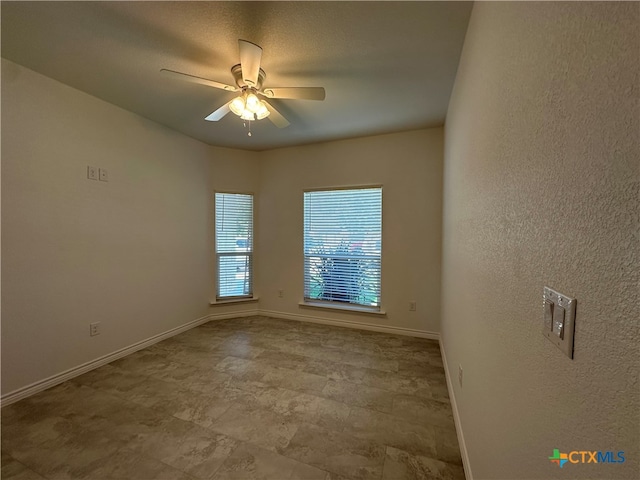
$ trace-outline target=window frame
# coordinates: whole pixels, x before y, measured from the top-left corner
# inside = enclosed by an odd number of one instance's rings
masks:
[[[255,195],[253,192],[241,191],[219,190],[214,190],[213,221],[214,253],[215,303],[230,303],[236,301],[246,301],[255,299],[254,284],[255,273],[254,262],[255,238]],[[245,195],[251,197],[251,235],[250,233],[251,249],[249,252],[230,252],[218,253],[218,246],[217,215],[217,195]],[[220,258],[226,256],[247,256],[249,269],[249,294],[226,296],[220,296]]]
[[[383,185],[379,184],[373,184],[371,185],[353,185],[309,188],[303,190],[302,220],[303,266],[303,299],[299,306],[328,308],[332,309],[375,314],[386,314],[382,308],[382,278],[383,228],[384,217],[383,213],[384,207],[384,200]],[[306,237],[305,220],[306,216],[305,201],[305,194],[316,192],[332,192],[348,190],[366,190],[369,189],[375,189],[380,190],[380,241],[378,290],[377,294],[378,300],[377,305],[371,305],[335,300],[330,300],[311,298],[307,296],[307,258],[309,256],[305,251]]]

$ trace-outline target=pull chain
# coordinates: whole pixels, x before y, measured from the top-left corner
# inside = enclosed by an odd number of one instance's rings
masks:
[[[247,122],[248,122],[248,130],[249,130],[247,134],[250,138],[252,136],[251,129],[251,122],[249,119],[249,121],[244,121],[244,127],[247,128]]]

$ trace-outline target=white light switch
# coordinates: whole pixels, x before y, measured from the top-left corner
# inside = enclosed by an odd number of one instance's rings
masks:
[[[554,306],[553,302],[545,298],[544,307],[544,327],[545,331],[551,331],[553,328],[553,306]]]
[[[565,312],[564,308],[555,304],[553,314],[553,333],[557,336],[562,339],[564,336],[564,330]]]
[[[560,293],[548,287],[544,287],[543,297],[544,315],[544,321],[543,334],[562,351],[570,358],[573,358],[573,342],[575,323],[576,300]]]
[[[108,182],[108,172],[107,170],[103,168],[99,168],[99,180],[104,182]]]

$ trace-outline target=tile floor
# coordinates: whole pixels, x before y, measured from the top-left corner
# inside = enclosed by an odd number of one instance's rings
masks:
[[[464,479],[439,348],[435,341],[263,317],[252,317],[210,322],[2,409],[2,480],[52,479],[133,480],[161,479],[344,480]]]

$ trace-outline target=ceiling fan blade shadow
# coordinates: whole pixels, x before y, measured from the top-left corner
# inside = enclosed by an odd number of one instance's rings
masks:
[[[228,91],[233,92],[237,91],[238,88],[230,85],[199,77],[187,74],[166,69],[161,69],[160,72],[164,77],[195,83]]]
[[[241,67],[244,82],[251,86],[257,86],[262,54],[262,48],[256,44],[243,40],[238,40],[239,46]]]
[[[206,117],[205,116],[205,120],[210,121],[218,121],[228,114],[230,111],[230,105],[232,101],[230,101],[225,104],[210,114]]]
[[[275,125],[279,128],[285,128],[290,125],[290,122],[267,101],[264,101],[268,110],[269,110],[270,114],[267,118]]]
[[[264,95],[269,98],[284,99],[293,99],[314,100],[323,101],[326,96],[324,87],[271,87],[264,89]]]

